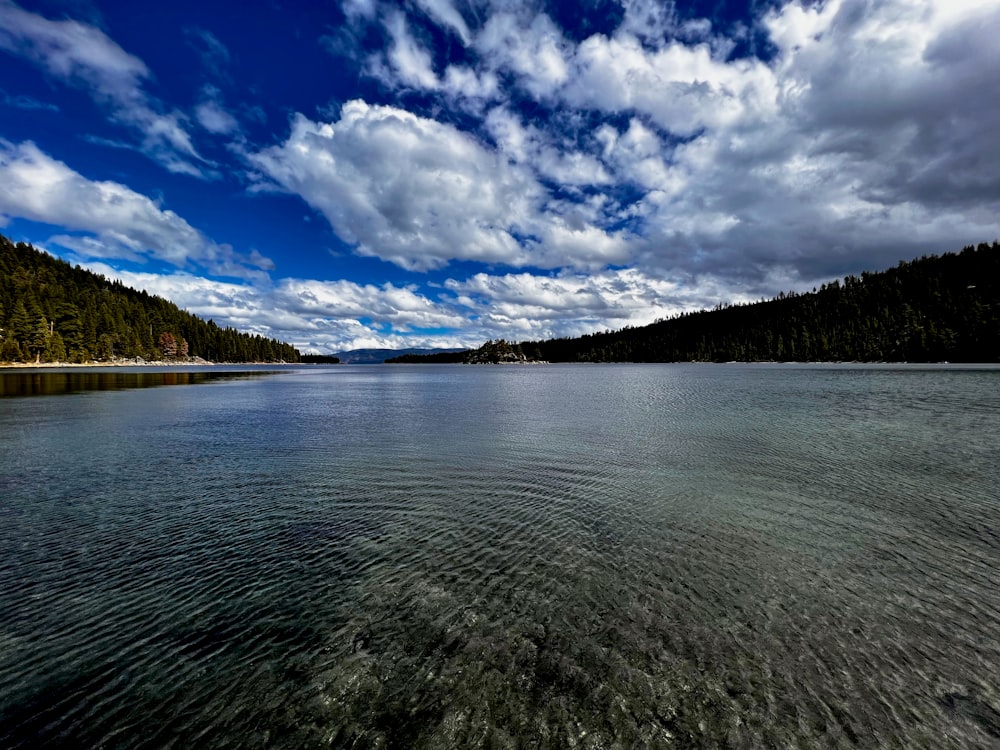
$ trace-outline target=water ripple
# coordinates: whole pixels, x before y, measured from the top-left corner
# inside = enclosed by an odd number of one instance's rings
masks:
[[[93,397],[12,400],[1,419],[0,584],[0,747],[873,747],[982,748],[1000,745],[1000,550],[996,525],[997,373],[892,369],[649,366],[612,368],[349,368],[178,389],[109,392]]]

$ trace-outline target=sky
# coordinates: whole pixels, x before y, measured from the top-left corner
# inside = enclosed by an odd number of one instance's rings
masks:
[[[169,300],[215,323],[288,341],[304,352],[327,353],[359,348],[476,347],[488,339],[534,340],[636,326],[688,311],[810,289],[835,278],[1000,238],[1000,0],[580,0],[565,3],[524,0],[263,0],[259,2],[44,0],[17,3],[0,0],[0,233]]]

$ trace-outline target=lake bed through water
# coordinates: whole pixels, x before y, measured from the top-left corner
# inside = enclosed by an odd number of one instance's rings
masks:
[[[1000,368],[899,365],[692,365],[350,366],[103,373],[0,372],[0,748],[75,747],[137,748],[470,747],[510,748],[1000,747]]]

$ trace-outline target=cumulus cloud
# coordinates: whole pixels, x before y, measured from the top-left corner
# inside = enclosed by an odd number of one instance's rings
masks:
[[[645,115],[662,129],[678,136],[688,137],[706,128],[717,128],[745,122],[750,119],[760,120],[776,111],[778,91],[773,74],[762,62],[745,60],[726,62],[715,59],[707,43],[691,46],[675,42],[653,52],[645,48],[637,38],[625,33],[610,38],[600,35],[591,36],[577,48],[573,59],[574,75],[560,93],[572,106],[592,108],[607,112],[636,112]]]
[[[835,154],[854,171],[862,195],[873,202],[896,204],[909,201],[941,208],[948,204],[1000,197],[1000,158],[994,142],[1000,119],[1000,82],[992,73],[1000,63],[1000,53],[994,41],[1000,29],[1000,6],[980,3],[934,3],[912,7],[904,3],[886,3],[865,14],[854,2],[831,3],[824,13],[811,13],[793,5],[767,18],[769,28],[782,45],[781,72],[798,94],[788,109],[792,127],[817,139],[818,156]]]
[[[255,155],[253,163],[272,179],[323,212],[337,233],[366,255],[374,255],[412,270],[429,270],[459,259],[536,268],[590,269],[639,263],[647,274],[728,278],[727,288],[777,293],[777,282],[797,285],[995,236],[1000,202],[1000,153],[993,144],[1000,127],[1000,49],[991,41],[1000,31],[1000,10],[993,3],[891,0],[874,6],[861,0],[787,3],[767,11],[758,21],[775,48],[769,59],[728,57],[730,46],[714,38],[710,22],[679,21],[672,6],[628,1],[620,28],[573,43],[547,15],[529,13],[517,3],[500,3],[469,37],[467,74],[476,82],[495,75],[494,104],[480,112],[478,135],[393,107],[350,102],[337,121],[321,125],[299,117],[286,143]],[[401,12],[391,22],[398,61],[395,75],[428,92],[447,93],[426,48],[415,44]],[[543,115],[527,120],[512,91],[536,98]]]
[[[508,109],[498,107],[489,112],[483,124],[497,144],[502,154],[512,161],[532,167],[539,174],[563,185],[573,186],[590,185],[604,185],[613,181],[601,161],[593,155],[573,149],[572,145],[566,146],[538,127],[524,124],[519,116]]]
[[[400,287],[388,283],[380,285],[363,285],[344,280],[320,281],[284,279],[274,291],[274,300],[279,306],[312,319],[367,319],[377,324],[390,324],[395,331],[404,332],[416,329],[458,328],[466,322],[463,317],[420,294],[412,287]]]
[[[499,79],[493,71],[478,72],[466,66],[460,65],[450,65],[445,68],[445,73],[440,83],[440,87],[450,98],[475,111],[481,111],[486,103],[499,97],[500,91]]]
[[[355,245],[359,254],[379,257],[411,270],[437,269],[454,260],[550,267],[624,259],[624,242],[599,228],[544,213],[547,194],[529,171],[516,166],[457,128],[389,106],[373,106],[357,99],[344,105],[338,122],[321,124],[297,115],[287,142],[250,156],[251,162],[270,178],[323,213],[340,237]]]
[[[53,241],[86,257],[121,258],[139,261],[150,258],[179,267],[195,265],[220,275],[243,277],[259,276],[271,262],[259,255],[252,258],[244,257],[225,245],[216,244],[172,211],[162,208],[149,198],[115,182],[90,180],[44,153],[31,142],[15,144],[0,140],[0,217],[28,219],[88,234],[79,236],[58,235]]]
[[[300,115],[295,118],[288,141],[250,157],[253,163],[286,189],[296,193],[325,215],[337,233],[364,255],[374,255],[414,270],[440,267],[455,258],[514,263],[525,262],[524,252],[510,232],[530,213],[524,195],[538,192],[536,186],[480,146],[474,139],[452,127],[389,106],[372,106],[358,100],[344,104],[339,122],[317,124]]]
[[[500,12],[491,16],[475,39],[474,46],[490,68],[509,71],[517,76],[517,82],[535,97],[544,98],[552,95],[569,80],[570,68],[567,59],[571,53],[571,45],[565,38],[560,28],[545,14],[535,15],[527,22],[524,14]]]
[[[732,44],[711,35],[711,23],[679,22],[672,5],[627,1],[624,22],[613,34],[595,34],[569,50],[562,41],[561,58],[570,72],[564,81],[534,90],[575,109],[631,118],[627,128],[607,122],[595,131],[602,161],[616,182],[644,190],[628,211],[652,269],[716,270],[733,278],[747,273],[756,283],[773,277],[773,268],[797,268],[802,280],[890,262],[894,258],[938,251],[995,235],[1000,183],[1000,155],[993,136],[1000,128],[1000,49],[992,41],[1000,31],[1000,10],[994,2],[896,1],[874,4],[856,0],[830,0],[824,3],[789,2],[771,9],[759,20],[778,53],[772,59],[728,58]],[[528,89],[536,80],[526,71],[523,85]]]
[[[662,238],[660,247],[649,245],[656,263],[700,269],[715,267],[731,276],[762,277],[776,264],[797,268],[801,278],[887,264],[895,258],[945,250],[995,235],[1000,197],[1000,163],[993,133],[1000,127],[1000,82],[988,72],[1000,62],[993,38],[1000,30],[1000,9],[968,3],[961,14],[952,6],[886,2],[876,6],[846,0],[818,6],[792,3],[766,16],[765,23],[780,52],[772,64],[777,109],[757,107],[731,121],[712,124],[696,139],[669,149],[669,168],[686,189],[649,193],[637,204],[649,236]]]
[[[516,2],[497,2],[473,30],[445,1],[419,7],[466,46],[462,64],[435,73],[431,49],[416,42],[401,13],[393,20],[394,78],[452,104],[462,89],[482,101],[476,134],[395,108],[353,102],[329,125],[297,120],[286,143],[257,155],[255,162],[269,177],[325,213],[336,232],[359,249],[416,271],[443,267],[451,260],[472,260],[524,269],[518,273],[485,272],[449,280],[434,305],[465,323],[441,323],[480,337],[542,338],[631,325],[725,301],[748,301],[791,288],[805,289],[839,275],[997,236],[1000,211],[1000,151],[994,146],[1000,127],[1000,7],[991,1],[834,0],[772,4],[756,21],[773,48],[767,58],[729,56],[735,44],[705,19],[680,19],[672,3],[625,0],[622,25],[574,42],[550,18]],[[534,110],[520,106],[525,96],[535,101]]]
[[[87,90],[97,102],[108,109],[115,120],[141,135],[142,150],[170,171],[200,177],[215,177],[210,164],[198,154],[186,129],[183,115],[177,112],[165,112],[163,105],[143,91],[143,83],[152,76],[142,61],[124,50],[99,29],[73,20],[54,21],[24,10],[9,0],[0,0],[0,50],[25,58],[42,68],[50,75],[67,83]]]
[[[1000,193],[1000,154],[993,135],[1000,130],[1000,49],[992,41],[1000,31],[1000,10],[994,2],[891,1],[874,5],[862,0],[795,1],[771,8],[758,20],[777,52],[771,59],[728,58],[732,44],[713,36],[710,22],[679,21],[672,5],[629,0],[620,28],[570,44],[548,17],[529,18],[505,6],[486,23],[472,46],[482,54],[481,64],[514,75],[515,84],[558,112],[590,112],[609,118],[589,138],[574,144],[559,138],[562,118],[525,126],[508,108],[493,108],[483,123],[503,154],[570,190],[588,173],[619,199],[624,185],[632,191],[616,213],[632,234],[623,236],[650,273],[715,273],[760,288],[779,279],[805,281],[889,263],[895,258],[939,251],[996,235]],[[562,212],[554,211],[551,236],[558,236]],[[576,158],[589,169],[565,169]]]

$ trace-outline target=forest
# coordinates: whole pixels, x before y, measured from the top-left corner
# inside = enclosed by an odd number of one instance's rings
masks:
[[[965,247],[962,251],[901,262],[888,270],[850,275],[807,293],[783,292],[775,298],[746,304],[721,304],[713,309],[689,313],[643,326],[582,336],[511,344],[503,340],[486,342],[480,349],[452,354],[398,357],[390,362],[501,362],[508,361],[603,362],[750,361],[973,362],[1000,362],[1000,243]]]
[[[300,353],[290,344],[206,322],[163,298],[139,291],[46,254],[23,242],[14,243],[0,234],[0,362],[105,362],[130,358],[148,361],[202,359],[213,362],[300,362]]]

